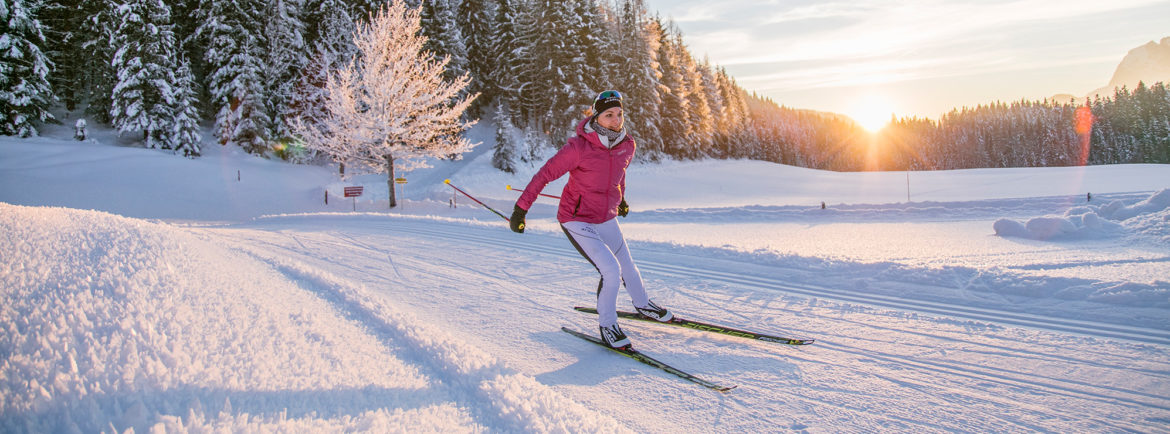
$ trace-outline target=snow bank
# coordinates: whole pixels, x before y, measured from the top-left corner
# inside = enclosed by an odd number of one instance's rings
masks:
[[[1170,187],[1159,191],[1137,203],[1128,205],[1117,199],[1102,206],[1090,205],[1071,208],[1061,217],[1044,216],[1031,219],[1024,223],[1006,218],[997,219],[993,225],[996,235],[1040,240],[1082,239],[1109,236],[1128,231],[1136,234],[1147,235],[1164,242],[1170,242],[1170,230],[1166,227],[1170,219]]]
[[[620,425],[528,378],[509,371],[488,354],[422,323],[356,286],[275,258],[232,249],[172,227],[92,211],[0,205],[0,398],[0,431],[62,432],[127,431],[308,431],[329,430],[470,432],[488,430],[555,430],[570,426],[616,432]]]

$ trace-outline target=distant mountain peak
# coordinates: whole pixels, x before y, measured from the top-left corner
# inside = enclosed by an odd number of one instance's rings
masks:
[[[1170,37],[1166,37],[1157,43],[1152,41],[1129,51],[1116,70],[1110,82],[1110,87],[1118,87],[1124,85],[1132,87],[1136,85],[1138,81],[1144,81],[1148,84],[1159,81],[1170,81]]]
[[[1170,37],[1166,37],[1157,42],[1152,41],[1130,50],[1117,67],[1108,86],[1101,88],[1089,93],[1087,97],[1091,98],[1095,95],[1112,96],[1115,88],[1123,86],[1132,89],[1141,81],[1148,85],[1157,82],[1170,83]]]

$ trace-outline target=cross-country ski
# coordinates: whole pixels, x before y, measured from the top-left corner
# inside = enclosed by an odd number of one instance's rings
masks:
[[[721,392],[728,392],[737,386],[724,386],[705,380],[666,364],[630,347],[615,348],[610,346],[600,339],[562,326],[561,330],[572,335],[640,362],[657,368],[683,379],[707,388]]]
[[[676,316],[665,322],[650,318],[636,312],[619,311],[617,312],[618,318],[625,318],[661,324],[666,324],[725,335],[781,344],[792,345],[811,345],[816,339],[795,339],[738,329],[720,325],[680,318]],[[597,310],[591,307],[575,306],[572,308],[580,312],[597,314]]]

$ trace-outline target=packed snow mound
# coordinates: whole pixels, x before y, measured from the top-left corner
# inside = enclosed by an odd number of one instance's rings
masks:
[[[1170,187],[1159,191],[1139,202],[1129,205],[1117,199],[1102,206],[1088,205],[1071,208],[1062,217],[1047,216],[1034,218],[1022,223],[1011,219],[1002,218],[994,222],[993,227],[998,236],[1043,240],[1082,239],[1110,236],[1128,232],[1138,235],[1144,235],[1159,241],[1170,242],[1170,193]]]
[[[0,205],[0,383],[0,431],[61,432],[316,431],[324,429],[402,432],[424,427],[440,432],[557,430],[572,426],[601,431],[620,431],[616,422],[562,396],[528,377],[508,371],[492,356],[439,330],[338,278],[253,251],[221,245],[174,227],[92,211]],[[496,415],[494,425],[485,426],[468,410],[487,407]]]

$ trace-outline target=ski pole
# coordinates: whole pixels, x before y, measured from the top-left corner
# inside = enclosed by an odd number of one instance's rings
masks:
[[[560,197],[542,193],[538,193],[538,195],[555,199],[560,199]],[[519,190],[513,189],[511,185],[506,185],[506,189],[516,191],[518,191],[522,193],[526,191],[523,190]]]
[[[510,219],[499,212],[493,209],[487,205],[460,189],[453,184],[449,181],[451,180],[447,179],[443,182],[448,185],[460,193],[466,196],[474,201],[502,218],[507,221],[510,221]]]

